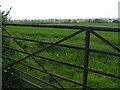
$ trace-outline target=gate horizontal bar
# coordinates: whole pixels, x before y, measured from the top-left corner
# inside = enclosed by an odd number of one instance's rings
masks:
[[[41,87],[30,81],[22,77],[18,76],[17,77],[26,83],[31,85],[35,87],[40,89],[41,90],[46,90]]]
[[[33,55],[36,57],[43,58],[43,59],[55,62],[67,65],[73,67],[79,68],[83,70],[85,68],[83,67],[78,65],[72,64],[65,62],[53,59],[42,56],[38,55]],[[107,76],[115,78],[120,79],[120,76],[119,75],[111,74],[101,71],[98,71],[93,69],[87,68],[87,70],[92,72],[101,74]],[[29,54],[31,53],[29,53],[15,49],[7,47],[3,47],[6,48],[17,51],[22,53]]]
[[[2,36],[4,37],[17,39],[22,40],[34,42],[46,44],[54,44],[51,42],[41,41],[29,39],[16,37],[6,36]],[[118,53],[109,52],[95,49],[88,49],[88,51],[99,53],[105,54],[109,55],[118,56],[120,57],[120,54]],[[59,44],[55,46],[61,46],[75,49],[85,50],[85,48],[83,47],[81,47],[69,45],[62,44]]]
[[[115,28],[111,27],[104,27],[90,26],[86,26],[72,25],[57,25],[43,24],[21,24],[11,23],[13,24],[9,23],[5,23],[1,25],[15,26],[21,26],[34,27],[40,27],[53,28],[62,28],[75,29],[79,29],[90,28],[92,30],[101,31],[105,31],[116,32],[120,32],[120,28],[115,27],[117,28],[113,27]]]
[[[47,60],[59,63],[63,64],[74,67],[78,68],[83,69],[83,67],[78,65],[72,64],[65,62],[53,59],[45,57],[38,55],[33,55],[36,57],[42,58]],[[24,51],[18,50],[16,49],[3,46],[3,48],[5,48],[16,51],[26,54],[31,54]]]
[[[28,64],[21,62],[19,62],[19,63],[28,67],[34,69],[38,71],[40,71],[47,74],[51,74],[51,75],[64,80],[75,84],[78,85],[88,88],[95,90],[99,90],[90,86],[87,86],[83,84],[73,80],[66,78],[62,76],[57,75],[50,72],[46,71],[43,70]],[[9,60],[16,62],[17,61],[10,58],[6,58]],[[4,56],[3,55],[3,57],[4,57]]]
[[[60,88],[53,85],[49,83],[38,78],[32,75],[22,71],[19,69],[15,68],[15,70],[28,76],[41,82],[50,86],[54,88],[56,88],[60,89]]]

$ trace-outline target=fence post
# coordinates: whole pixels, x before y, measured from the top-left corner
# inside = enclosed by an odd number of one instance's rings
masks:
[[[84,86],[88,85],[87,84],[87,82],[88,70],[87,72],[89,58],[89,51],[88,51],[90,44],[90,29],[88,28],[84,28],[86,29],[85,42],[85,50],[84,63],[84,69],[83,78],[83,82]],[[86,90],[86,88],[87,87],[83,87],[83,90]]]

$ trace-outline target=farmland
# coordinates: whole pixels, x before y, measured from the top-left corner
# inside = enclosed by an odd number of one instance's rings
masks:
[[[19,37],[24,38],[37,40],[49,42],[55,42],[79,30],[77,29],[68,29],[44,28],[32,27],[8,26],[6,28],[11,35],[15,37]],[[84,66],[84,51],[75,49],[58,46],[55,46],[36,55],[39,55],[66,62],[73,64]],[[119,58],[117,57],[103,54],[91,52],[89,58],[89,68],[114,74],[118,74],[118,62]],[[83,78],[83,70],[64,65],[58,63],[35,57],[48,71],[68,78],[79,82],[82,82]],[[119,88],[118,84],[120,81],[117,79],[112,78],[98,74],[89,72],[88,77],[88,85],[98,88]],[[28,68],[22,65],[19,64],[14,66],[14,67],[24,71],[41,79],[53,84],[54,85],[58,86],[58,84],[48,75],[44,73],[31,69]],[[97,49],[107,51],[116,52],[115,50],[93,35],[91,33],[90,44],[90,48],[93,49]],[[33,53],[49,45],[45,44],[44,44],[33,42],[18,40],[17,40],[27,51]],[[62,44],[64,44],[78,46],[84,47],[85,45],[85,32],[83,32],[61,43]],[[118,38],[118,33],[114,32],[108,32],[98,31],[96,32],[115,45],[119,47]],[[27,55],[22,53],[9,50],[5,49],[3,49],[3,53],[4,55],[14,59],[15,60],[19,60]],[[95,26],[114,27],[118,27],[118,24],[114,23],[81,23],[77,24],[63,24],[66,25],[74,25],[91,26]],[[3,38],[3,45],[22,50],[16,43],[13,39],[5,38]],[[81,86],[76,85],[60,79],[56,78],[65,88],[81,88]],[[42,69],[32,58],[28,58],[23,61],[25,63],[32,65],[41,69]],[[22,76],[31,81],[41,86],[45,87],[50,88],[50,87],[44,84],[33,79],[22,74],[19,75]],[[32,87],[31,86],[24,84],[23,85],[24,88],[30,87],[28,88]],[[7,86],[10,87],[18,87],[14,85],[10,85],[12,86]],[[4,30],[3,35],[7,35],[5,31]]]

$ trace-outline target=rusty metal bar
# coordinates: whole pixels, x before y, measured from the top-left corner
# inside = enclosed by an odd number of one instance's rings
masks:
[[[1,25],[15,26],[21,26],[34,27],[40,27],[53,28],[62,28],[75,29],[79,29],[90,28],[91,30],[102,31],[107,31],[116,32],[120,32],[120,28],[117,28],[113,27],[115,28],[111,27],[104,27],[90,26],[86,26],[72,25],[57,25],[43,24],[14,24],[16,23],[12,24],[10,23],[6,23]]]
[[[89,60],[89,49],[88,51],[90,44],[90,29],[88,28],[84,29],[86,30],[86,34],[85,45],[85,54],[84,59],[85,57],[84,64],[84,69],[83,80],[83,84],[86,85],[87,85],[87,82],[88,70],[87,71]],[[83,87],[84,90],[87,90],[85,89],[87,88]]]
[[[28,76],[39,81],[48,85],[54,88],[60,89],[60,88],[49,83],[38,78],[32,75],[22,71],[19,69],[15,68],[15,70]]]
[[[116,56],[120,57],[120,53],[116,53],[104,51],[102,50],[92,49],[88,49],[89,51],[99,53],[105,54],[109,55]]]
[[[39,55],[35,55],[35,56],[46,60],[55,62],[67,65],[72,67],[79,68],[83,70],[85,68],[83,67],[78,65],[72,64],[65,62],[53,59],[42,56]],[[100,74],[104,75],[115,78],[120,79],[120,76],[114,74],[110,74],[102,71],[98,71],[93,69],[87,68],[88,71]],[[29,53],[15,49],[3,46],[3,48],[5,48],[13,50],[26,54],[31,54]]]
[[[46,44],[54,44],[51,42],[41,41],[29,39],[16,37],[6,36],[2,36],[4,37],[17,39],[22,40],[34,42]],[[118,56],[120,57],[120,54],[118,53],[109,52],[101,50],[93,49],[89,49],[91,48],[87,49],[92,52],[100,53],[109,55]],[[61,46],[75,49],[85,50],[85,48],[83,47],[73,46],[71,45],[59,44],[55,46]]]
[[[25,63],[19,62],[19,63],[28,67],[42,72],[48,74],[50,74],[56,77],[69,82],[73,83],[77,85],[83,86],[87,88],[88,88],[95,90],[99,90],[96,88],[94,88],[90,86],[87,86],[83,84],[73,80],[66,78],[62,76],[57,75],[50,72],[45,71],[35,67],[31,65]],[[15,61],[17,61],[10,58],[5,58],[8,59],[8,60]],[[4,59],[5,57],[3,56]]]
[[[93,31],[91,31],[91,33],[100,39],[113,48],[119,52],[120,52],[120,49],[114,45],[104,38],[97,33]]]
[[[41,67],[42,67],[43,70],[47,71],[46,68],[43,67],[31,54],[29,54],[32,59]],[[26,52],[29,52],[14,38],[12,39]],[[53,80],[63,89],[64,89],[63,85],[62,85],[51,75],[50,75]],[[6,29],[2,28],[9,36],[12,36]],[[8,64],[8,66],[9,66],[9,65]]]
[[[30,57],[31,56],[32,56],[43,51],[56,45],[74,36],[84,31],[85,30],[80,30],[76,32],[58,41],[54,43],[49,46],[42,49],[32,54],[21,59],[15,62],[8,66],[11,67],[16,64]]]
[[[30,81],[22,77],[18,76],[17,77],[26,83],[31,85],[41,90],[46,90],[41,87]]]

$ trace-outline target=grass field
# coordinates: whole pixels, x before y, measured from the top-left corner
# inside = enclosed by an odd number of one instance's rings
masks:
[[[12,36],[38,40],[43,41],[55,42],[79,30],[75,29],[65,29],[47,28],[29,27],[10,26],[5,28],[12,34]],[[58,46],[56,46],[37,54],[47,57],[54,59],[55,59],[73,64],[84,66],[84,52],[83,50],[79,50]],[[91,52],[89,58],[89,68],[114,74],[118,74],[118,62],[119,58],[114,56],[102,54],[94,53]],[[83,70],[76,68],[75,68],[61,64],[54,62],[39,58],[36,58],[48,71],[65,77],[82,83],[83,77]],[[98,88],[118,88],[119,86],[119,80],[98,74],[90,72],[89,71],[88,78],[88,85]],[[53,84],[54,85],[58,86],[56,82],[48,75],[44,73],[31,69],[28,68],[22,65],[18,64],[19,65],[13,66],[15,67],[39,78]],[[90,48],[92,49],[96,49],[114,52],[116,52],[115,50],[93,35],[91,34]],[[85,32],[83,32],[61,43],[64,44],[78,46],[84,47],[85,45]],[[18,40],[19,43],[27,50],[32,53],[33,53],[49,45],[44,44],[26,41]],[[115,45],[119,47],[118,38],[118,33],[114,32],[108,32],[98,31],[96,32]],[[28,55],[21,53],[5,49],[3,49],[3,55],[9,56],[11,58],[18,60]],[[92,26],[97,26],[114,27],[118,27],[118,24],[112,23],[82,23],[78,24],[63,24],[66,25],[73,25]],[[4,45],[21,50],[22,50],[15,42],[14,40],[7,38],[3,38],[3,45]],[[64,87],[69,88],[81,88],[81,86],[76,85],[60,79],[56,78]],[[31,81],[41,86],[45,87],[50,88],[50,86],[48,86],[22,74],[19,75],[22,76]],[[34,66],[43,69],[39,66],[38,66],[32,58],[28,58],[23,61],[23,62]],[[26,88],[31,87],[31,86],[24,84],[22,85]],[[7,87],[16,87],[18,86],[12,85]],[[7,35],[4,31],[2,35]]]

